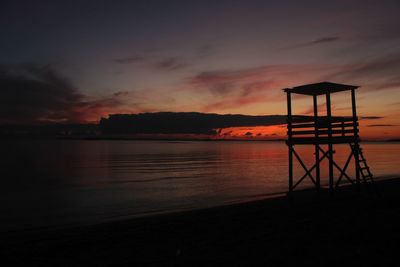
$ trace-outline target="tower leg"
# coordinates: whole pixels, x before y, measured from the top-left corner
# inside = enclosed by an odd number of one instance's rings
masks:
[[[359,154],[359,144],[358,131],[357,133],[358,127],[357,123],[358,117],[357,119],[356,105],[355,90],[353,89],[351,90],[352,108],[353,121],[354,137],[354,151],[356,179],[357,189],[360,190],[360,173]]]
[[[293,149],[292,145],[290,145],[288,146],[289,152],[289,159],[288,163],[289,169],[289,194],[291,194],[293,190]]]
[[[355,140],[354,147],[354,151],[355,167],[355,171],[356,181],[357,189],[360,190],[361,179],[360,174],[359,154],[359,143],[356,141]]]
[[[318,193],[320,190],[320,172],[319,153],[319,144],[315,144],[315,154],[316,178],[316,187]],[[318,139],[318,133],[319,127],[317,126],[318,124],[318,106],[317,97],[315,94],[313,97],[313,105],[314,117],[314,121],[315,127],[314,125],[315,134],[315,138]]]
[[[326,93],[326,102],[327,116],[329,120],[328,123],[328,133],[329,143],[328,147],[329,167],[329,190],[331,195],[333,195],[334,188],[333,165],[334,164],[333,159],[333,153],[332,134],[332,123],[331,118],[332,120],[331,106],[331,102],[330,93]]]
[[[318,193],[320,190],[320,169],[319,156],[320,158],[319,151],[319,145],[315,145],[315,157],[316,173],[316,186]]]
[[[333,167],[333,145],[331,144],[329,144],[329,155],[328,153],[329,159],[329,190],[331,195],[333,195],[334,188],[334,184]]]

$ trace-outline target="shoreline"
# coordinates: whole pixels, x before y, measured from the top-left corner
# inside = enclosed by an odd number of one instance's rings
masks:
[[[154,217],[167,216],[173,216],[176,214],[180,214],[190,212],[197,212],[212,209],[222,209],[226,207],[240,205],[262,201],[266,201],[270,199],[285,197],[287,192],[276,192],[274,193],[267,193],[249,197],[228,201],[223,204],[212,205],[208,205],[201,207],[186,207],[171,209],[149,211],[130,214],[113,216],[113,217],[104,218],[96,221],[84,221],[69,223],[63,223],[48,225],[20,228],[2,231],[0,228],[0,236],[9,236],[7,237],[19,236],[23,234],[39,234],[48,232],[52,232],[75,229],[78,228],[95,226],[126,221],[134,221],[142,219],[150,219]]]
[[[400,233],[397,229],[400,222],[400,208],[397,204],[400,199],[400,178],[380,180],[377,184],[381,197],[373,196],[365,193],[357,194],[349,187],[342,188],[332,199],[324,192],[318,196],[311,190],[297,191],[292,200],[284,196],[224,206],[137,218],[86,226],[55,230],[17,234],[2,238],[0,247],[2,259],[11,265],[22,264],[49,266],[62,262],[64,266],[82,266],[86,265],[105,266],[110,264],[123,265],[177,265],[260,264],[285,265],[304,262],[314,265],[337,263],[347,263],[369,265],[394,263],[397,258],[397,240],[400,240]]]

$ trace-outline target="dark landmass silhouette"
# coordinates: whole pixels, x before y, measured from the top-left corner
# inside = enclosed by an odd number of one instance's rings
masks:
[[[286,123],[286,116],[282,115],[272,115],[256,116],[232,114],[228,114],[224,115],[207,113],[187,112],[159,112],[155,113],[127,114],[114,114],[109,116],[109,118],[102,118],[100,122],[100,128],[102,133],[107,134],[134,134],[138,133],[147,134],[202,134],[217,135],[218,129],[232,127],[255,126],[263,126],[278,125]]]
[[[64,136],[92,136],[100,134],[99,125],[97,124],[77,124],[47,123],[45,124],[6,124],[0,125],[0,136],[5,137],[38,137],[42,138]]]

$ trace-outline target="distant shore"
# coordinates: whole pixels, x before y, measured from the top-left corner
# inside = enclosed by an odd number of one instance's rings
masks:
[[[135,141],[178,141],[180,142],[189,141],[222,142],[284,142],[287,140],[285,138],[279,139],[259,139],[255,138],[251,139],[241,138],[144,138],[126,135],[127,136],[115,135],[55,135],[0,135],[0,138],[6,139],[25,140],[23,139],[30,140],[85,140],[89,141],[104,140],[117,140],[126,141],[130,140]],[[370,140],[361,140],[362,142],[373,143],[383,143],[400,142],[400,139],[376,140]]]
[[[297,192],[291,200],[286,197],[279,197],[263,200],[201,210],[161,215],[61,230],[10,233],[2,237],[0,245],[2,262],[10,265],[65,266],[105,266],[109,265],[130,266],[223,265],[266,265],[275,266],[304,264],[318,266],[346,265],[367,266],[386,266],[394,264],[398,257],[398,242],[400,238],[400,205],[400,179],[388,179],[377,182],[378,195],[370,193],[365,188],[359,193],[349,187],[341,188],[332,199],[323,191],[319,196],[312,190]]]

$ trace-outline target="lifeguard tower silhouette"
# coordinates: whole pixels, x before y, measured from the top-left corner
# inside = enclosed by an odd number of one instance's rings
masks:
[[[320,164],[326,157],[328,160],[328,182],[329,191],[331,195],[345,177],[349,183],[360,186],[361,177],[365,183],[373,182],[373,176],[368,166],[359,144],[360,143],[356,105],[355,90],[359,87],[357,86],[326,82],[322,82],[283,89],[287,96],[287,133],[288,137],[286,142],[288,147],[289,157],[289,195],[305,178],[309,177],[319,192],[321,185],[321,175]],[[332,116],[331,94],[344,91],[351,91],[352,116],[344,117]],[[292,94],[299,94],[313,97],[313,116],[301,116],[292,114]],[[308,168],[294,148],[297,145],[311,145],[315,147],[315,161],[312,167]],[[349,144],[351,151],[343,167],[339,166],[334,159],[334,144]],[[306,173],[295,181],[293,175],[293,155],[296,158]],[[326,96],[326,116],[318,116],[318,96]],[[354,159],[355,165],[355,180],[351,178],[347,175],[346,171],[352,159]],[[338,177],[334,177],[334,167],[341,173]],[[322,149],[327,146],[327,150]]]

